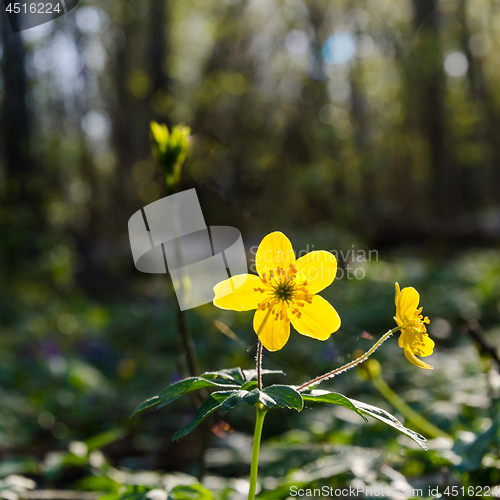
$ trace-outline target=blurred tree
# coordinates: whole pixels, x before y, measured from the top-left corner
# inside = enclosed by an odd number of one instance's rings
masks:
[[[432,174],[432,201],[436,216],[444,221],[457,211],[453,194],[456,189],[456,178],[450,166],[447,151],[447,141],[444,123],[444,109],[443,105],[445,82],[443,67],[443,57],[439,27],[441,15],[436,0],[413,0],[414,14],[414,27],[417,33],[411,64],[413,68],[412,82],[417,99],[414,104],[419,116],[421,128],[429,144]]]

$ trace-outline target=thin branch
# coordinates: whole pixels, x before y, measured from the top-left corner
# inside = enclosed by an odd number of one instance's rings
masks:
[[[385,334],[365,353],[360,357],[341,367],[320,376],[302,385],[296,389],[299,392],[306,390],[312,386],[320,383],[324,381],[332,378],[362,363],[368,359],[368,357],[376,351],[380,345],[393,335],[393,334],[401,329],[401,327],[396,327]]]

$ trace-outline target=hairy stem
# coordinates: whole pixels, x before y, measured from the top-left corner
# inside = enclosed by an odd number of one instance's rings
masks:
[[[263,348],[262,343],[259,339],[257,342],[256,367],[257,382],[259,391],[262,390],[262,372],[261,374],[262,366],[262,354]]]
[[[332,378],[339,374],[356,366],[362,363],[368,359],[380,346],[384,342],[394,334],[402,328],[398,326],[384,334],[368,351],[358,358],[343,366],[320,376],[302,385],[296,389],[299,392],[306,390],[312,386],[320,383],[324,381]]]
[[[248,497],[248,500],[254,500],[255,496],[258,473],[258,466],[260,446],[264,418],[267,412],[264,406],[260,402],[256,406],[256,419],[252,452],[250,478],[250,485]]]

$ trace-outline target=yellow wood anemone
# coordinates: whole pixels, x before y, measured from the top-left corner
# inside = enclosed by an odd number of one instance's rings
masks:
[[[332,283],[337,271],[337,262],[334,255],[326,251],[314,251],[296,260],[291,243],[282,232],[274,232],[263,238],[256,255],[256,267],[258,276],[246,274],[235,276],[216,285],[214,289],[215,295],[213,303],[219,308],[239,311],[256,310],[253,322],[254,328],[264,347],[270,351],[280,350],[287,343],[290,333],[290,322],[300,334],[323,341],[340,328],[341,322],[337,311],[324,299],[316,294]]]
[[[394,318],[398,326],[402,327],[400,336],[398,341],[399,347],[403,348],[405,356],[412,364],[424,369],[433,369],[433,367],[420,360],[416,356],[426,357],[432,354],[435,343],[428,335],[425,324],[430,322],[428,318],[422,316],[422,307],[418,308],[419,300],[419,294],[413,287],[407,287],[401,290],[399,284],[395,283],[396,293],[395,297],[396,315]]]

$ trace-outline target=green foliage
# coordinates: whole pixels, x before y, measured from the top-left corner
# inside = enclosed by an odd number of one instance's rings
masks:
[[[380,408],[352,399],[346,397],[342,395],[321,390],[314,390],[302,395],[305,401],[317,402],[340,405],[350,409],[359,415],[367,422],[365,415],[370,416],[394,428],[409,437],[419,445],[422,449],[427,450],[426,439],[419,434],[403,426],[400,421],[388,412]]]
[[[353,404],[353,402],[343,395],[322,390],[312,390],[302,394],[304,401],[309,401],[319,403],[326,403],[340,405],[350,409],[355,412],[359,415],[367,422],[367,420],[364,416],[362,412]]]
[[[359,412],[372,417],[394,428],[409,437],[419,445],[423,450],[427,451],[426,440],[423,436],[403,426],[401,422],[388,412],[380,408],[352,399],[349,401],[351,401]]]
[[[426,439],[419,434],[403,426],[399,420],[385,410],[344,396],[339,394],[321,390],[310,390],[301,395],[294,387],[283,385],[272,385],[264,388],[260,391],[252,386],[256,375],[255,370],[242,370],[238,367],[214,372],[207,372],[199,377],[193,377],[182,380],[169,386],[158,395],[147,400],[139,406],[134,415],[154,406],[163,407],[175,401],[181,397],[196,390],[222,387],[235,390],[217,391],[212,393],[203,403],[195,414],[194,419],[177,431],[172,437],[172,441],[176,441],[189,435],[197,426],[218,409],[226,412],[239,407],[243,404],[252,405],[261,404],[268,409],[279,408],[293,409],[300,412],[304,406],[304,401],[320,403],[326,403],[346,407],[359,415],[366,421],[365,415],[370,416],[394,428],[411,438],[423,449],[427,451]],[[262,370],[263,375],[282,373],[272,370]]]
[[[150,122],[150,133],[153,154],[157,160],[164,174],[166,185],[170,189],[177,185],[180,179],[181,169],[186,157],[188,146],[188,138],[191,131],[190,128],[183,125],[175,125],[170,133],[166,124],[161,125],[155,122]]]
[[[193,377],[178,382],[167,388],[158,395],[151,398],[142,403],[134,413],[134,415],[159,404],[159,408],[166,406],[184,395],[194,391],[206,388],[223,387],[236,388],[239,386],[229,383],[218,383],[214,381],[201,378],[201,379]]]
[[[231,369],[226,369],[215,372],[206,372],[199,377],[191,377],[175,383],[166,388],[160,394],[145,401],[138,407],[132,416],[157,405],[161,408],[173,402],[186,394],[203,389],[222,387],[227,388],[239,388],[247,390],[247,391],[255,386],[256,370],[243,370],[238,367]],[[281,371],[275,370],[262,370],[262,375],[281,374],[285,374]]]
[[[262,404],[268,408],[274,408],[276,407],[294,409],[301,412],[303,408],[303,397],[295,389],[289,386],[281,385],[274,385],[269,387],[264,388],[260,397]]]

